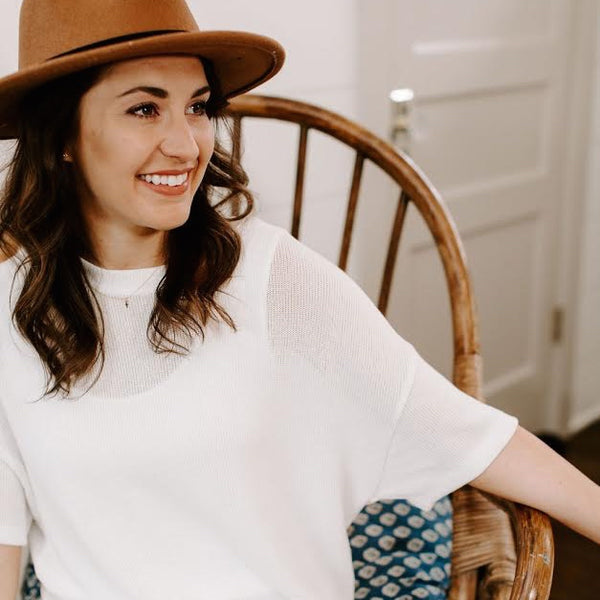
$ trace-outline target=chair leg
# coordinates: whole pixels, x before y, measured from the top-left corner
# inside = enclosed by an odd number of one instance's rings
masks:
[[[476,570],[472,570],[461,574],[457,577],[453,577],[447,600],[476,600],[478,575]]]

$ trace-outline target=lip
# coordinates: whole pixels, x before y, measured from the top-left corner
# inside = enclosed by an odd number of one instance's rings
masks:
[[[168,170],[154,171],[146,173],[141,173],[137,176],[139,177],[142,175],[155,175],[153,174],[169,176],[170,175],[176,175],[174,176],[182,175],[187,173],[189,174],[193,169],[189,167],[188,169],[178,170]]]

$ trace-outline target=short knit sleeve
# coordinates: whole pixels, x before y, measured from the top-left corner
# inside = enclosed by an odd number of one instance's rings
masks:
[[[361,453],[372,452],[374,459],[361,464],[361,472],[346,465],[351,477],[363,477],[364,465],[368,464],[373,476],[369,481],[370,489],[365,501],[372,502],[379,499],[403,498],[423,509],[429,509],[438,499],[471,481],[484,471],[510,440],[518,424],[517,418],[484,404],[462,392],[424,360],[410,343],[399,335],[363,290],[347,274],[322,256],[283,231],[275,247],[268,291],[268,320],[272,342],[278,354],[301,356],[303,364],[311,365],[316,379],[329,381],[328,390],[337,389],[348,401],[340,405],[339,427],[353,426],[352,436],[345,437],[360,445]],[[324,394],[323,401],[327,402],[331,396]],[[357,456],[344,451],[343,456]]]
[[[0,544],[24,546],[27,544],[27,538],[32,519],[31,513],[27,501],[24,486],[25,471],[17,451],[15,442],[9,427],[1,402],[0,403]]]
[[[413,505],[428,511],[438,499],[470,482],[481,474],[494,460],[514,435],[518,424],[518,419],[480,401],[461,391],[417,354],[416,372],[410,394],[396,425],[383,474],[375,498],[407,498]]]

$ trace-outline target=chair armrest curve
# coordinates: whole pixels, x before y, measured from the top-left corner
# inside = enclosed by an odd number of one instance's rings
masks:
[[[497,497],[479,490],[485,496],[496,504],[508,514],[512,527],[516,545],[517,557],[515,580],[509,600],[548,600],[550,593],[554,563],[554,543],[551,522],[549,516],[534,508]]]

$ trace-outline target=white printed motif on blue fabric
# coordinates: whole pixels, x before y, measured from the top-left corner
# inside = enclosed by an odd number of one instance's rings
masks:
[[[430,511],[422,511],[403,500],[382,500],[365,506],[354,520],[348,531],[355,575],[355,600],[445,600],[449,589],[452,545],[452,504],[448,496],[438,501]]]

